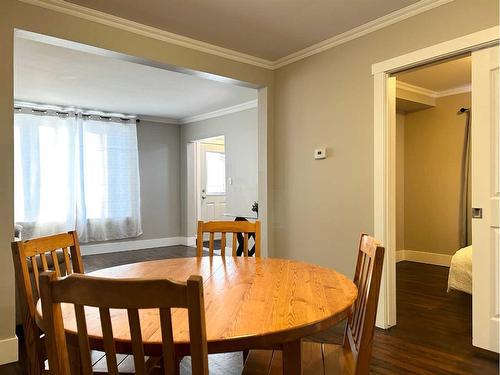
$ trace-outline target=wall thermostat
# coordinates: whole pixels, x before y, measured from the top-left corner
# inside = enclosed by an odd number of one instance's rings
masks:
[[[314,159],[318,160],[325,159],[326,157],[326,148],[319,148],[314,150]]]

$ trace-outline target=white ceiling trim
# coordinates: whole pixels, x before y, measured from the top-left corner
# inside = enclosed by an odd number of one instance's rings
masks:
[[[465,85],[446,90],[438,92],[437,94],[437,98],[454,95],[464,93],[471,92],[472,90],[471,84],[467,84],[469,85]]]
[[[306,48],[274,61],[268,60],[218,46],[142,24],[61,0],[18,0],[22,2],[95,22],[173,44],[247,64],[267,69],[274,70],[358,38],[406,19],[451,2],[455,0],[422,0],[416,3],[398,10]]]
[[[207,113],[194,116],[187,117],[180,120],[179,119],[179,123],[186,124],[200,121],[218,117],[230,114],[257,107],[257,100],[254,100],[246,102],[240,104],[228,107]]]
[[[274,61],[273,67],[276,69],[332,48],[358,38],[386,27],[440,6],[449,3],[454,0],[421,0],[421,1],[400,9],[381,17],[323,41]]]
[[[258,104],[258,100],[253,100],[246,102],[228,107],[213,111],[198,115],[181,118],[179,119],[163,117],[155,116],[139,115],[138,118],[142,121],[155,122],[169,124],[187,124],[196,122],[208,119],[219,117],[253,108],[256,108]]]
[[[180,120],[178,119],[173,118],[156,116],[142,115],[138,115],[138,118],[142,121],[147,122],[151,122],[167,124],[180,124]]]
[[[428,96],[433,98],[437,98],[438,92],[418,86],[414,85],[402,81],[396,80],[396,85],[397,89],[399,89],[411,92],[422,95]]]
[[[60,0],[19,0],[19,1],[51,10],[99,23],[158,40],[165,41],[169,43],[218,56],[235,61],[252,65],[268,69],[273,69],[273,62],[268,60],[218,46],[149,26],[136,22],[108,14],[103,12]]]
[[[470,84],[460,86],[446,90],[441,91],[437,91],[431,90],[421,87],[400,81],[397,81],[396,84],[397,89],[399,89],[430,97],[433,98],[439,98],[459,94],[473,91]]]

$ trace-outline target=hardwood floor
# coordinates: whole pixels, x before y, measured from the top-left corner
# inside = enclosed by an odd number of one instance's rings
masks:
[[[450,374],[498,374],[498,355],[493,358],[477,351],[472,345],[472,296],[456,291],[446,292],[449,268],[401,261],[397,266],[397,325],[388,331],[377,330],[374,345],[372,364],[372,373],[377,374]]]
[[[471,296],[458,292],[446,293],[448,268],[400,261],[397,266],[397,294],[398,308],[397,315],[398,325],[386,331],[376,330],[371,369],[371,374],[474,374],[481,375],[498,374],[498,357],[494,358],[478,353],[471,344]],[[158,259],[195,256],[195,248],[179,246],[165,248],[149,249],[99,255],[83,256],[86,272],[117,265]],[[210,356],[210,373],[218,375],[240,374],[242,369],[242,353],[229,353]],[[339,326],[310,339],[337,343],[342,341],[343,327]],[[21,361],[14,364],[0,366],[0,375],[18,375],[25,374],[22,360],[23,354],[21,350]],[[181,364],[181,374],[190,374],[190,358],[185,358]]]

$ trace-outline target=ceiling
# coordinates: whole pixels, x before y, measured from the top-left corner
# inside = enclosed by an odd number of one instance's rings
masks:
[[[147,7],[143,1],[131,0],[66,0],[72,3],[90,8],[177,34],[258,57],[273,61],[369,22],[395,11],[418,2],[418,0],[266,0],[243,1],[239,0],[147,0]]]
[[[142,115],[179,120],[241,104],[258,99],[256,90],[184,74],[101,56],[25,39],[17,37],[15,41],[15,53],[14,96],[17,101],[21,101],[74,107],[127,114]]]
[[[416,86],[437,92],[440,92],[464,86],[471,84],[471,60],[470,56],[448,61],[397,74],[397,80]]]

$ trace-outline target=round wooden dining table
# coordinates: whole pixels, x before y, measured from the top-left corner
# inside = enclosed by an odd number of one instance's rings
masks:
[[[304,337],[325,330],[347,317],[357,296],[357,288],[351,280],[334,270],[298,261],[268,258],[238,257],[200,257],[196,258],[181,258],[143,262],[118,266],[89,273],[94,276],[117,278],[166,278],[184,282],[191,275],[202,275],[204,284],[206,328],[209,353],[230,352],[251,349],[281,349],[283,353],[283,368],[286,374],[300,373],[301,353],[300,340]],[[158,310],[141,310],[140,316],[145,355],[161,356],[161,335]],[[131,354],[131,348],[129,328],[126,311],[120,310],[111,310],[112,325],[117,352]],[[172,316],[176,349],[179,356],[189,355],[189,333],[186,309],[175,309]],[[91,349],[103,350],[102,334],[98,308],[86,307],[87,327]],[[76,322],[73,306],[63,304],[62,309],[65,327],[69,342],[76,342]],[[41,317],[40,303],[37,307]]]

